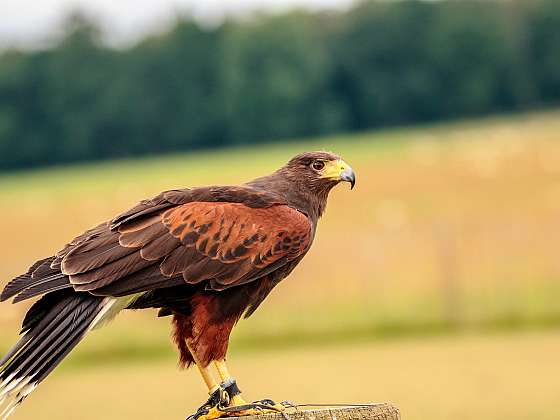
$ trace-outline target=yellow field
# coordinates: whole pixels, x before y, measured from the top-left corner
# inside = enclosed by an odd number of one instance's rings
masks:
[[[492,418],[557,418],[560,413],[557,402],[559,339],[551,332],[485,336],[486,331],[560,324],[560,264],[559,251],[560,219],[560,111],[328,138],[245,150],[241,149],[22,172],[0,177],[0,285],[25,270],[36,259],[49,255],[81,231],[164,189],[207,184],[237,183],[274,170],[298,151],[322,149],[336,151],[354,166],[358,177],[354,192],[343,186],[334,191],[311,252],[288,280],[282,283],[252,319],[241,322],[233,337],[241,383],[252,396],[327,401],[391,400],[401,406],[406,418],[443,419]],[[38,418],[61,403],[63,412],[48,418],[93,418],[102,399],[108,418],[178,418],[203,399],[195,373],[179,374],[175,370],[167,320],[156,320],[150,312],[123,316],[117,323],[83,344],[21,411],[19,418]],[[0,351],[6,350],[16,338],[17,326],[27,306],[0,305]],[[471,335],[419,338],[427,333],[442,333],[454,327],[471,330]],[[374,337],[414,333],[416,338],[400,338],[372,344]],[[336,385],[324,390],[319,384],[336,377]]]
[[[407,130],[397,130],[254,149],[185,155],[29,172],[0,177],[0,247],[3,263],[0,268],[2,282],[25,270],[31,262],[56,250],[77,233],[131,206],[137,201],[169,188],[216,183],[236,183],[273,170],[300,150],[325,148],[338,152],[355,166],[359,181],[354,192],[342,186],[332,193],[327,212],[319,227],[317,239],[309,255],[290,278],[273,293],[259,318],[274,329],[315,328],[344,316],[341,326],[391,322],[449,319],[475,322],[486,318],[525,319],[560,315],[556,299],[560,290],[560,259],[558,253],[560,194],[560,113],[550,113]],[[0,322],[16,321],[22,313],[5,305],[0,312]],[[299,317],[288,320],[285,315],[296,312]]]
[[[233,352],[231,365],[247,398],[271,397],[280,400],[287,399],[301,403],[333,403],[391,401],[400,407],[404,420],[465,420],[469,419],[554,420],[560,418],[560,407],[558,403],[560,335],[548,333],[533,333],[524,335],[454,336],[425,339],[406,339],[381,342],[275,351],[242,353]],[[183,419],[205,400],[202,382],[194,370],[183,372],[177,369],[172,358],[129,365],[100,365],[79,370],[64,368],[54,373],[18,411],[15,419],[105,420],[118,419]]]

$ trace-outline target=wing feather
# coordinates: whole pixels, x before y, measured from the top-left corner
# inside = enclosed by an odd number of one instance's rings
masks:
[[[289,262],[301,257],[308,249],[314,236],[314,226],[306,215],[291,207],[274,195],[254,190],[246,186],[233,187],[214,187],[167,191],[150,200],[146,200],[109,222],[100,224],[76,237],[53,257],[38,262],[25,274],[14,280],[4,292],[2,299],[25,291],[19,299],[25,299],[52,290],[68,287],[102,296],[122,296],[140,291],[204,282],[207,289],[222,290],[259,279]]]
[[[306,215],[286,205],[275,205],[265,208],[251,208],[239,203],[189,203],[172,208],[164,212],[162,219],[170,234],[181,241],[182,245],[187,248],[195,248],[199,261],[191,260],[182,273],[187,283],[194,283],[211,279],[210,287],[222,289],[245,283],[261,276],[270,271],[268,267],[276,267],[303,255],[310,246],[314,229]],[[180,269],[179,265],[171,271]],[[168,268],[165,274],[171,274]]]
[[[109,222],[102,223],[74,238],[54,256],[37,262],[27,273],[13,280],[2,293],[0,300],[19,294],[21,300],[67,287],[101,296],[119,296],[162,288],[205,282],[207,289],[222,290],[259,279],[291,261],[298,259],[308,250],[314,235],[314,226],[306,215],[289,206],[276,195],[253,189],[247,186],[213,187],[167,191],[150,200],[146,200]]]

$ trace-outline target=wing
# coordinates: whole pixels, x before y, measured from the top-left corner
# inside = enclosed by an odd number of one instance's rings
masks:
[[[205,282],[205,288],[221,290],[257,279],[302,256],[311,245],[314,229],[309,219],[302,213],[290,207],[278,196],[244,186],[230,186],[166,191],[150,200],[146,200],[109,222],[103,223],[75,238],[54,256],[37,262],[24,274],[11,281],[0,295],[0,301],[15,296],[14,302],[62,289],[73,287],[77,291],[84,291],[103,296],[120,296],[172,286]]]
[[[54,264],[60,264],[60,271],[66,275],[76,291],[85,291],[98,295],[121,296],[141,291],[187,283],[192,284],[206,282],[206,289],[222,290],[258,279],[304,254],[312,243],[313,227],[306,215],[284,204],[273,203],[263,208],[249,206],[243,203],[219,202],[189,202],[184,204],[160,207],[153,211],[151,207],[138,208],[138,212],[142,212],[142,217],[127,216],[113,225],[113,230],[108,224],[94,229],[80,241],[65,248],[57,257]]]

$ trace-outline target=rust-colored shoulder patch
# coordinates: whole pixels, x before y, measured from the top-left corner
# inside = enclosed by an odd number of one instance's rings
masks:
[[[281,260],[290,261],[306,252],[311,242],[312,228],[309,219],[302,213],[286,205],[276,205],[265,208],[250,208],[240,203],[209,203],[200,202],[185,204],[169,210],[163,214],[162,220],[172,236],[181,241],[184,247],[191,248],[194,252],[191,261],[187,262],[183,272],[186,282],[195,282],[212,279],[217,287],[236,284],[239,280],[246,281],[249,274],[258,272]],[[166,265],[164,261],[162,268],[166,271]]]
[[[193,284],[206,281],[209,289],[221,290],[255,280],[301,256],[308,250],[312,240],[312,225],[306,215],[284,204],[271,204],[264,207],[252,207],[243,203],[198,201],[179,204],[158,212],[145,212],[142,217],[131,219],[112,230],[107,224],[88,233],[70,245],[57,256],[63,273],[68,276],[73,289],[103,295],[118,295],[184,282]]]

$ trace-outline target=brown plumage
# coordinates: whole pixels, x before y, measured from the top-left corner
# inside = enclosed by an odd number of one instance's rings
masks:
[[[0,296],[0,301],[15,297],[14,302],[42,295],[29,311],[24,321],[22,339],[0,364],[0,407],[3,397],[12,396],[14,407],[48,374],[91,328],[98,326],[119,309],[160,308],[160,315],[173,315],[174,337],[180,351],[181,362],[189,366],[195,359],[205,366],[214,360],[224,360],[231,330],[242,315],[250,316],[276,285],[292,271],[309,249],[313,240],[318,220],[324,211],[329,190],[340,181],[354,182],[353,171],[337,156],[323,151],[298,155],[275,173],[240,186],[219,186],[167,191],[78,236],[54,256],[37,262],[28,271],[8,284]],[[67,315],[52,313],[63,306]]]

